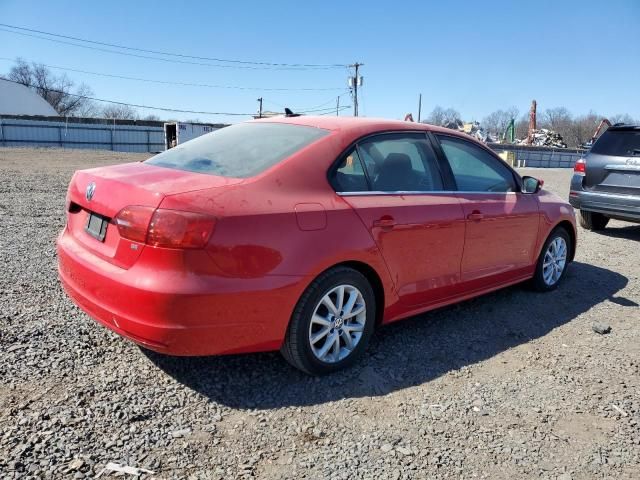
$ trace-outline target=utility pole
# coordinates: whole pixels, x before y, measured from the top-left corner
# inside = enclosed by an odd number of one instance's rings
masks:
[[[421,119],[421,107],[422,99],[422,95],[420,92],[419,96],[418,111],[418,123],[420,123]]]
[[[336,108],[336,116],[339,116],[340,100],[340,96],[337,97]]]
[[[353,98],[354,116],[358,117],[358,86],[362,86],[362,79],[359,75],[359,67],[363,66],[364,64],[357,62],[348,66],[355,69],[355,77],[350,77],[349,82],[349,86],[353,86]]]
[[[258,118],[262,118],[263,102],[263,98],[261,97],[257,99],[257,100],[259,104],[258,114]]]

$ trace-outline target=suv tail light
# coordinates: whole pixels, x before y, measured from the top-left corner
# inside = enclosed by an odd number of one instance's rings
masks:
[[[575,174],[584,175],[586,174],[586,160],[583,158],[579,158],[576,162],[574,166],[574,172]]]
[[[140,206],[129,206],[120,211],[116,217],[115,221],[121,236],[130,240],[158,247],[173,248],[184,248],[188,249],[205,247],[215,227],[215,218],[207,215],[197,213]]]

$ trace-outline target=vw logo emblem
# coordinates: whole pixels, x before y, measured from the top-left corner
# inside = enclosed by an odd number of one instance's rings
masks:
[[[87,201],[91,201],[93,197],[95,192],[96,186],[94,182],[90,182],[92,183],[89,183],[86,189],[85,196],[87,200]]]

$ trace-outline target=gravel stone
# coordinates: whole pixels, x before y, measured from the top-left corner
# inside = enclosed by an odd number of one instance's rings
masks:
[[[604,335],[605,334],[607,334],[611,332],[611,326],[607,324],[599,323],[594,323],[592,326],[592,330],[596,333]]]
[[[350,370],[314,379],[291,368],[277,352],[206,358],[171,358],[147,352],[97,324],[70,302],[58,283],[55,238],[64,225],[65,190],[75,169],[145,159],[146,155],[84,150],[0,148],[0,470],[2,479],[42,479],[94,478],[109,462],[155,471],[139,478],[186,479],[260,478],[265,479],[330,478],[344,479],[555,478],[637,478],[640,461],[640,308],[638,247],[640,227],[613,220],[603,232],[578,231],[579,249],[562,286],[549,294],[536,294],[519,285],[384,327],[376,333],[365,357]],[[546,188],[567,198],[571,170],[527,168],[520,173],[544,178]],[[596,336],[589,331],[593,323],[607,323],[616,335]]]

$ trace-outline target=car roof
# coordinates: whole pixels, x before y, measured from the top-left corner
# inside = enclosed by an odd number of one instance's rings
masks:
[[[449,129],[428,124],[378,118],[358,117],[316,116],[307,116],[302,115],[289,117],[281,116],[252,120],[252,122],[282,123],[320,128],[333,131],[342,130],[342,131],[367,129],[373,132],[391,130],[419,130],[430,131],[449,134],[468,138],[472,138],[462,133]]]
[[[608,128],[605,132],[608,130],[615,131],[631,131],[640,130],[640,126],[636,125],[626,124],[617,124]]]

